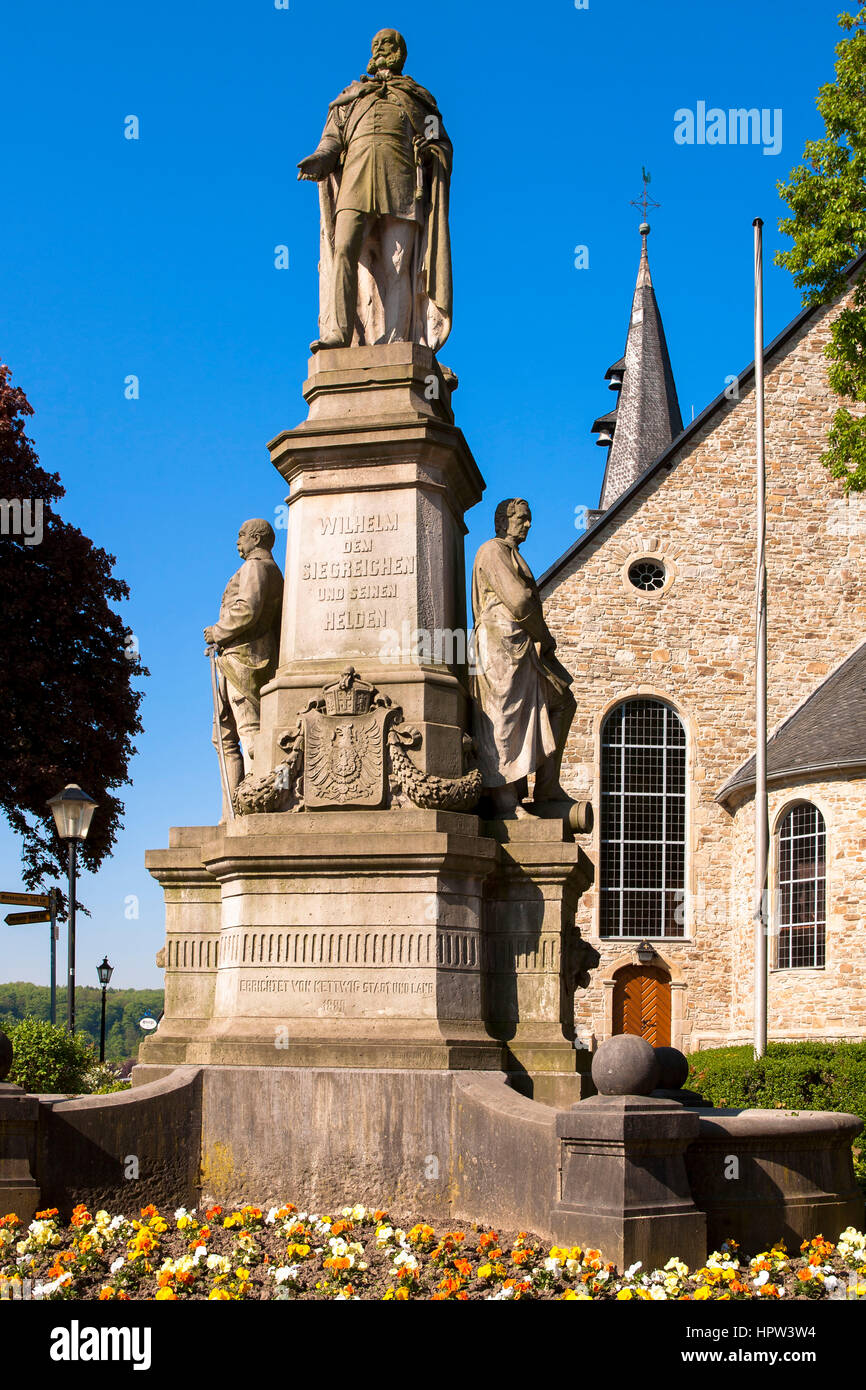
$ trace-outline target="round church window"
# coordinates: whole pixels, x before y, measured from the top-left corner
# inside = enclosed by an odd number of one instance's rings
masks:
[[[635,562],[629,567],[628,574],[629,581],[634,587],[643,592],[654,592],[660,590],[665,584],[666,574],[664,566],[658,561],[654,559],[642,559]]]

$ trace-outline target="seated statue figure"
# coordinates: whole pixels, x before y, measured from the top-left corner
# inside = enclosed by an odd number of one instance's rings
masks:
[[[531,512],[525,500],[514,498],[500,502],[495,511],[495,538],[483,543],[476,556],[472,579],[472,604],[475,627],[471,691],[474,703],[474,735],[484,791],[496,816],[511,818],[527,815],[521,801],[528,795],[528,774],[536,773],[533,800],[539,807],[544,803],[570,801],[560,784],[560,769],[564,747],[576,706],[570,687],[571,677],[554,655],[557,646],[544,619],[541,599],[531,570],[518,551],[531,526]]]

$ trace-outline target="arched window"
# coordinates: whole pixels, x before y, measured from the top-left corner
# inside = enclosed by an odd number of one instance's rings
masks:
[[[661,700],[642,698],[626,700],[611,711],[603,725],[601,743],[601,812],[600,935],[642,938],[684,935],[686,744],[684,728],[676,713]]]
[[[826,899],[825,863],[826,859],[826,827],[821,811],[811,803],[802,803],[789,810],[780,823],[778,833],[778,881],[777,885],[778,925],[777,968],[822,967],[825,963]]]

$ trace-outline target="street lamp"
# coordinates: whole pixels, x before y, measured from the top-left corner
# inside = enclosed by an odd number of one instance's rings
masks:
[[[106,990],[113,972],[113,968],[109,963],[106,955],[97,967],[98,978],[102,987],[100,1039],[100,1062],[104,1062],[105,1058],[106,1007]]]
[[[77,851],[77,844],[86,839],[96,804],[77,784],[68,784],[63,790],[47,802],[53,813],[59,838],[68,842],[68,885],[69,899],[68,922],[68,977],[67,1024],[70,1034],[74,1034],[75,1021],[75,950]]]

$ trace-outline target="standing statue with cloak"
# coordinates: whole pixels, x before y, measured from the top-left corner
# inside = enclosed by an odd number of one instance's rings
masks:
[[[436,352],[445,342],[451,330],[452,292],[448,205],[452,150],[434,97],[403,72],[407,50],[404,38],[389,28],[375,35],[367,75],[352,83],[331,104],[318,148],[298,164],[299,178],[319,183],[321,215],[319,336],[310,350],[399,342],[420,342]]]

